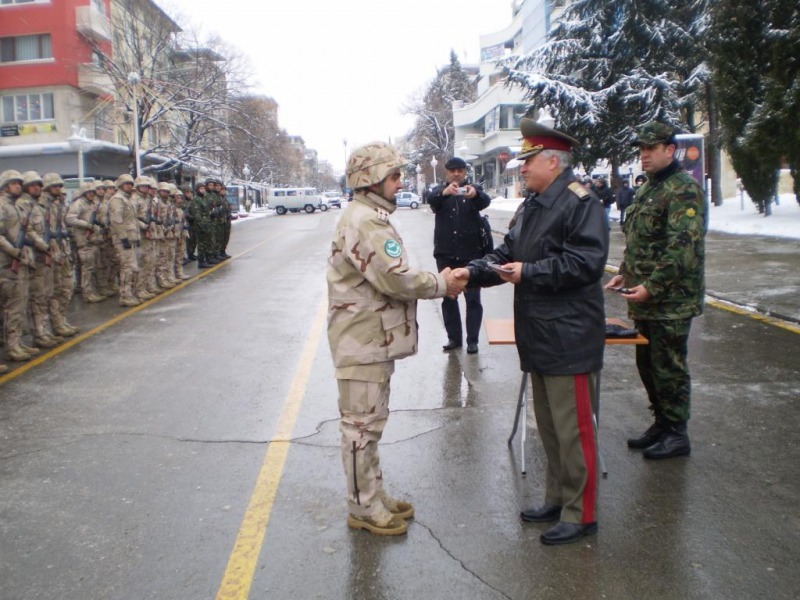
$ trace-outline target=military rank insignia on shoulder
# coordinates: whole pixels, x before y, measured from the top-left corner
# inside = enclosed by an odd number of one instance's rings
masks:
[[[375,211],[376,209],[377,216],[380,221],[387,222],[389,221],[389,213],[385,210],[381,208],[376,208]]]
[[[693,208],[689,208],[686,212],[685,214],[689,217],[695,217],[696,215],[696,210]]]
[[[590,195],[587,189],[576,180],[568,185],[568,189],[578,196],[579,198],[584,199]]]
[[[384,245],[384,249],[387,255],[392,258],[397,258],[401,256],[402,252],[402,247],[397,241],[393,239],[388,239]]]

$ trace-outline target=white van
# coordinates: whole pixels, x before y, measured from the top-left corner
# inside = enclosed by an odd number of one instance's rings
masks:
[[[304,211],[307,213],[313,213],[318,208],[323,211],[327,211],[330,206],[328,201],[317,192],[316,188],[303,187],[301,188],[273,188],[269,190],[268,202],[270,207],[279,215],[283,215],[289,212],[295,212]]]

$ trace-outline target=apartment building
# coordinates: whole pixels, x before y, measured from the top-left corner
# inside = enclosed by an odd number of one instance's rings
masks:
[[[131,50],[118,43],[120,30],[133,31],[133,39],[143,34],[131,25],[130,6],[117,0],[0,0],[0,169],[35,170],[41,173],[56,171],[66,178],[88,177],[108,179],[129,171],[133,158],[132,148],[154,148],[165,137],[181,131],[175,124],[158,124],[149,128],[143,139],[136,139],[134,128],[137,118],[130,109],[134,83],[111,79],[102,62],[111,59],[125,65],[124,54]],[[180,31],[178,25],[151,0],[139,0],[134,4],[146,29],[158,28],[170,35]],[[168,160],[158,155],[145,157],[145,164],[168,164]],[[148,57],[151,62],[164,61],[166,57]],[[181,165],[184,171],[192,171],[191,165]]]
[[[465,158],[473,167],[475,180],[482,183],[490,194],[512,196],[520,194],[517,171],[506,170],[506,165],[521,148],[519,125],[528,105],[521,88],[505,86],[497,62],[507,57],[526,53],[545,42],[552,24],[563,10],[566,0],[516,0],[512,5],[512,20],[504,29],[480,37],[481,58],[478,97],[472,104],[454,103],[453,114],[455,133],[455,153]]]

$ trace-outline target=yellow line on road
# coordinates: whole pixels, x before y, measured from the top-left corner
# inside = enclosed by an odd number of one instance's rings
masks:
[[[118,315],[96,327],[76,337],[72,338],[49,351],[42,354],[0,377],[0,386],[18,377],[45,362],[63,353],[87,339],[94,336],[173,294],[184,288],[188,285],[209,275],[223,266],[256,249],[270,242],[283,233],[279,233],[234,256],[233,257],[199,273],[191,278],[139,305],[128,309]]]
[[[290,441],[304,396],[313,363],[323,333],[327,304],[322,302],[314,320],[293,381],[284,405],[274,436],[269,445],[252,495],[244,517],[217,596],[217,600],[244,600],[248,598],[275,499],[290,446]]]

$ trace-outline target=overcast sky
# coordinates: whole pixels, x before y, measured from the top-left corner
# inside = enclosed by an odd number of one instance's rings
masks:
[[[399,2],[366,0],[157,0],[158,4],[183,25],[185,16],[205,33],[216,33],[250,57],[254,70],[255,91],[273,97],[279,104],[279,125],[293,135],[299,135],[339,172],[345,163],[345,139],[349,149],[375,139],[388,140],[408,132],[414,120],[401,114],[401,107],[433,78],[437,68],[447,64],[451,47],[464,65],[479,63],[479,36],[499,31],[511,23],[511,0],[485,0],[481,3],[444,0],[404,0]]]

